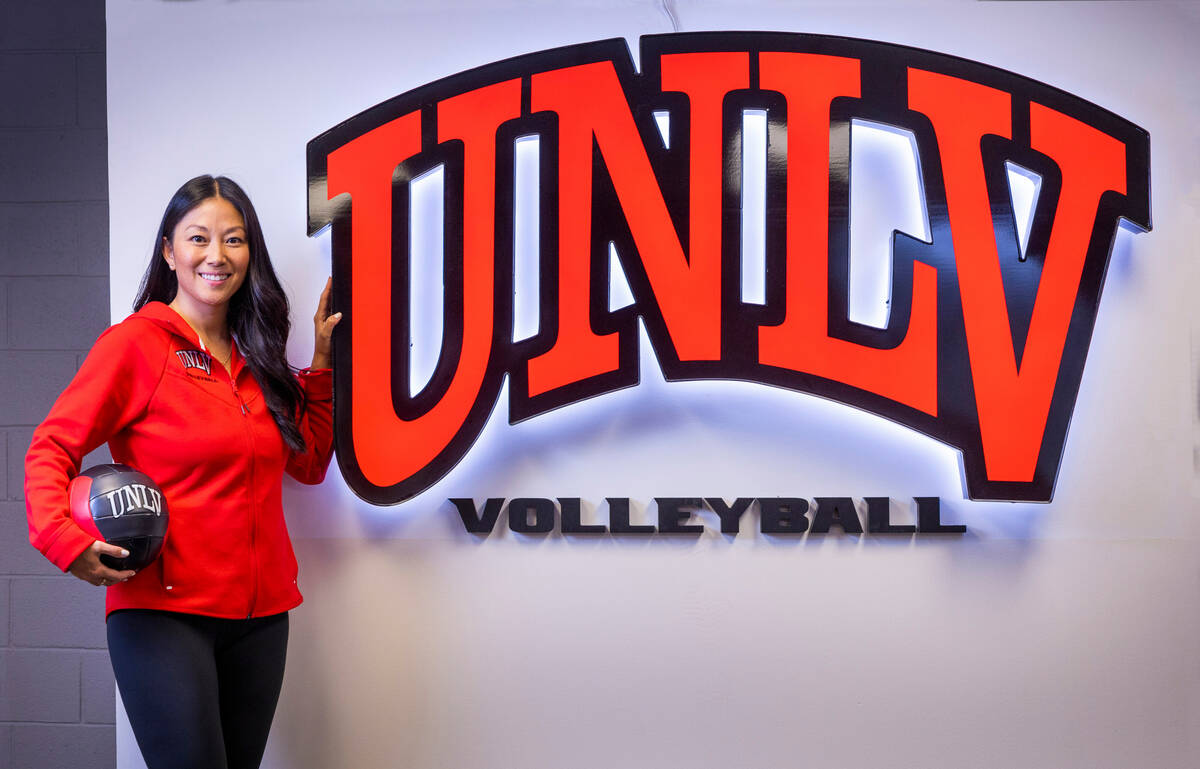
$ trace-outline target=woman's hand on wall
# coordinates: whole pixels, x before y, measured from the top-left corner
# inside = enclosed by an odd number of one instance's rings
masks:
[[[134,576],[136,572],[132,570],[117,571],[106,566],[99,559],[100,555],[107,555],[117,558],[127,557],[129,553],[120,547],[96,540],[75,559],[68,568],[69,572],[80,579],[96,586],[108,586],[123,582]]]
[[[327,369],[332,367],[331,350],[331,339],[333,330],[342,317],[342,312],[331,313],[331,289],[332,279],[329,278],[319,300],[319,305],[314,318],[314,353],[310,369]]]

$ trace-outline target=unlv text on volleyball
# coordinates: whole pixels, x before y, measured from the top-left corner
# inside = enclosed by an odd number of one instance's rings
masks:
[[[961,451],[966,493],[974,499],[1051,500],[1119,220],[1149,229],[1149,135],[1136,125],[1065,91],[991,66],[898,45],[826,36],[776,33],[699,33],[642,37],[638,73],[623,40],[608,40],[539,52],[479,67],[409,91],[354,116],[308,143],[309,232],[331,225],[335,305],[350,310],[335,342],[335,430],[340,467],[355,493],[376,504],[393,504],[423,492],[459,462],[480,434],[507,378],[509,419],[524,420],[596,395],[638,384],[639,322],[667,380],[728,379],[758,382],[849,404],[919,431]],[[850,126],[856,120],[907,131],[915,147],[931,241],[893,233],[889,317],[884,329],[848,319]],[[409,180],[440,166],[444,177],[444,328],[439,362],[427,386],[410,394]],[[527,134],[539,136],[538,273],[540,284],[538,334],[513,341],[514,142]],[[767,114],[765,302],[744,301],[741,287],[742,127],[746,109]],[[1026,247],[1020,249],[1007,174],[1016,166],[1042,179]],[[614,244],[635,303],[609,310],[609,242]],[[669,114],[668,142],[660,137],[654,114]]]

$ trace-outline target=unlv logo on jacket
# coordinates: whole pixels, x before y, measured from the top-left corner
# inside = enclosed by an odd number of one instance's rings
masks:
[[[208,353],[198,350],[177,350],[175,354],[185,369],[196,369],[204,371],[205,374],[211,374],[211,358]]]
[[[1120,217],[1149,230],[1149,136],[1144,130],[1090,103],[1010,72],[945,55],[889,44],[835,37],[773,33],[703,33],[642,37],[639,76],[621,39],[602,41],[526,55],[455,75],[390,99],[323,133],[309,144],[310,235],[332,223],[335,302],[350,311],[335,352],[337,450],[343,472],[355,492],[374,503],[397,503],[428,488],[462,458],[480,432],[507,375],[514,422],[637,382],[637,320],[640,316],[667,379],[747,379],[829,398],[889,418],[960,449],[972,499],[1050,500]],[[848,320],[849,124],[854,118],[888,124],[913,132],[933,242],[894,236],[891,311],[886,329]],[[414,397],[409,394],[408,181],[441,163],[445,170],[445,319],[441,356],[430,383]],[[540,326],[536,337],[512,343],[513,139],[533,132],[540,136]],[[743,109],[766,110],[769,124],[765,304],[744,303],[740,291],[740,132]],[[1005,168],[1008,161],[1038,173],[1043,181],[1023,260],[1018,252]],[[636,303],[608,311],[608,242],[615,242]],[[658,140],[653,111],[670,112],[670,150]]]

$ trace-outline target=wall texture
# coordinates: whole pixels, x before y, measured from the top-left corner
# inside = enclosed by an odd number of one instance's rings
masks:
[[[105,5],[103,0],[16,0],[0,4],[0,267],[0,513],[0,769],[47,769],[82,766],[101,769],[115,766],[113,679],[105,647],[102,591],[59,572],[28,545],[24,510],[22,461],[32,430],[77,368],[84,353],[108,323],[108,203],[105,54]]]

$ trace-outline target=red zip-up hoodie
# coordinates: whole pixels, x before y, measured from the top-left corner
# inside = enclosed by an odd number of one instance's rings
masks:
[[[25,491],[31,543],[64,571],[94,540],[70,518],[67,487],[86,454],[107,441],[114,461],[130,465],[152,478],[162,489],[171,520],[162,555],[128,581],[108,588],[106,612],[127,608],[149,608],[229,618],[266,616],[292,609],[302,601],[296,583],[297,567],[284,519],[280,494],[284,470],[305,484],[322,481],[332,452],[332,376],[328,370],[302,372],[298,377],[308,402],[299,422],[308,449],[302,456],[288,449],[264,401],[262,391],[235,345],[230,372],[205,352],[197,334],[171,307],[154,301],[101,335],[72,381],[35,432],[26,459]]]

